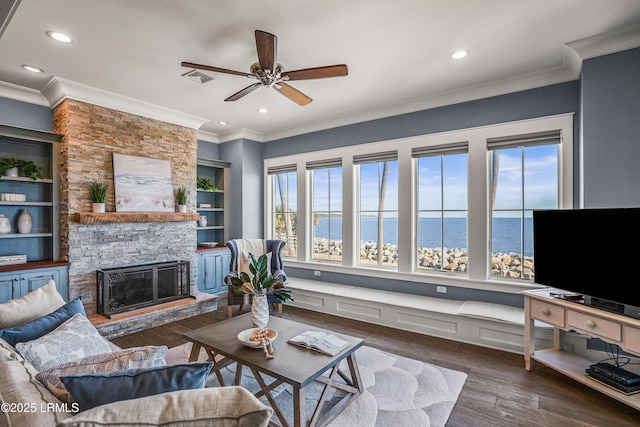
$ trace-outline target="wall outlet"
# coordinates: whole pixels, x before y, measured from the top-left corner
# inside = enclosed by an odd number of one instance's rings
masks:
[[[321,271],[315,270],[314,271],[314,276],[319,277],[321,276]]]
[[[437,286],[437,289],[436,289],[438,293],[445,293],[447,292],[447,288],[444,286]]]

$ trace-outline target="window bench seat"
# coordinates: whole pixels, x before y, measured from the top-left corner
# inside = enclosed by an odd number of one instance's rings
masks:
[[[400,293],[289,277],[287,285],[293,292],[294,301],[288,304],[297,307],[389,327],[507,351],[520,354],[524,353],[524,309],[500,304],[473,301],[462,301]],[[548,346],[552,341],[552,331],[546,324],[536,324],[536,340],[542,346]]]

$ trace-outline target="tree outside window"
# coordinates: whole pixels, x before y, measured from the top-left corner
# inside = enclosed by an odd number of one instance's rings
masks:
[[[397,267],[398,259],[398,160],[389,160],[371,163],[359,164],[360,190],[359,208],[360,234],[360,264]]]
[[[272,206],[275,208],[273,215],[274,238],[284,240],[286,243],[282,255],[285,257],[297,257],[297,176],[296,172],[287,172],[273,175],[274,189],[274,198]]]

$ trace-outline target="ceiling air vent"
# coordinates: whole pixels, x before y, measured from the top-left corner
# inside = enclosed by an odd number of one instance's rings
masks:
[[[197,83],[203,84],[208,82],[214,79],[214,77],[209,76],[205,74],[200,71],[194,69],[183,74],[181,75],[184,77],[188,79]]]

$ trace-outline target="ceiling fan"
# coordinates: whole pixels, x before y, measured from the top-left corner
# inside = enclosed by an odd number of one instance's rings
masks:
[[[256,30],[255,34],[257,54],[259,61],[251,65],[249,73],[211,66],[182,61],[181,66],[186,67],[235,75],[244,76],[257,81],[225,99],[225,101],[235,101],[252,92],[262,86],[273,88],[286,97],[302,106],[309,104],[313,99],[284,82],[285,81],[318,79],[323,78],[344,76],[348,74],[347,66],[342,64],[309,68],[289,71],[285,71],[281,64],[277,63],[277,36],[264,31]]]

